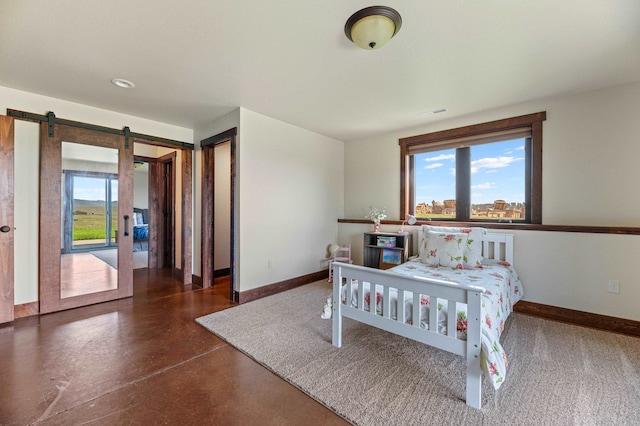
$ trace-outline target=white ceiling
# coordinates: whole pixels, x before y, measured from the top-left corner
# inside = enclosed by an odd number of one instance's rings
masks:
[[[215,120],[239,106],[343,141],[549,96],[572,94],[640,80],[640,0],[438,0],[391,0],[381,3],[396,9],[404,19],[400,32],[383,49],[362,51],[346,39],[343,26],[351,14],[376,2],[357,0],[271,0],[137,0],[0,0],[0,85],[190,128]],[[136,89],[120,90],[109,82],[116,77],[135,81]],[[419,113],[447,107],[448,112],[426,118]]]

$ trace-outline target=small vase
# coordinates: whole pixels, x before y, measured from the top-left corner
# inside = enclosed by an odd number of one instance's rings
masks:
[[[380,231],[380,222],[374,222],[374,231],[375,233],[379,233]]]

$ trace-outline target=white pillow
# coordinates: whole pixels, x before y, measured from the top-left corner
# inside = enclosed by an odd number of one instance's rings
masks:
[[[464,268],[464,253],[466,248],[469,235],[466,233],[455,233],[430,231],[425,234],[426,245],[423,253],[424,257],[420,257],[423,263],[433,266],[439,265],[449,267],[460,269]]]
[[[487,229],[479,227],[442,227],[427,225],[422,225],[425,238],[419,249],[420,256],[422,259],[422,251],[426,245],[427,236],[430,231],[445,233],[464,233],[468,234],[467,245],[463,255],[464,256],[464,260],[463,264],[465,268],[469,268],[480,267],[483,259],[482,254],[482,248],[484,236],[487,234]]]

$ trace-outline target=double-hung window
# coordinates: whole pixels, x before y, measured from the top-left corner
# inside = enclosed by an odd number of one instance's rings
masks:
[[[530,223],[541,223],[542,143],[542,123],[546,117],[545,111],[533,114],[400,139],[401,155],[401,218],[412,213],[420,219],[464,221],[500,221]]]

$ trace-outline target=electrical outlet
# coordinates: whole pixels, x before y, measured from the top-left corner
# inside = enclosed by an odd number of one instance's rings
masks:
[[[613,293],[619,293],[620,288],[619,290],[620,282],[617,280],[609,280],[608,285],[608,292]]]
[[[273,265],[272,260],[269,259],[267,263],[267,266],[269,269],[273,267]]]

